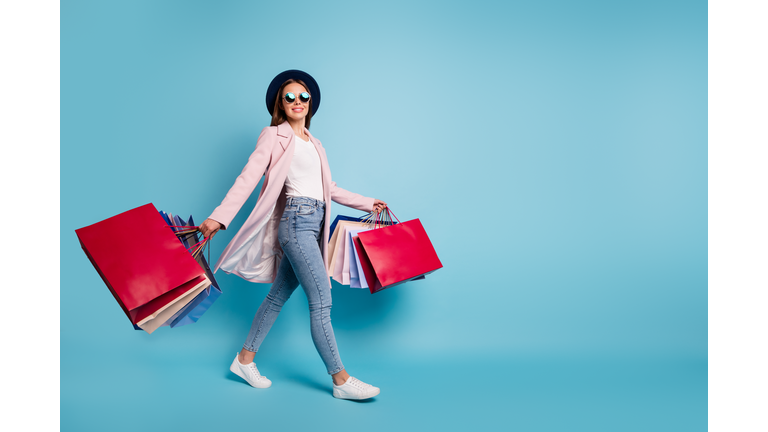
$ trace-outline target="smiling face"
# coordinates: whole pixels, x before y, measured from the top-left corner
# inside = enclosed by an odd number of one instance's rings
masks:
[[[301,101],[299,95],[304,92],[309,92],[300,83],[290,83],[284,87],[280,96],[281,106],[285,113],[288,119],[296,121],[303,121],[309,111],[309,105],[312,101],[304,102]],[[285,100],[285,96],[287,93],[291,93],[295,96],[294,101],[290,103]]]

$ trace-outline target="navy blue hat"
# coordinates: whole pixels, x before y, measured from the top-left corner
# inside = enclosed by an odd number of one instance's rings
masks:
[[[277,97],[277,93],[284,82],[290,79],[302,80],[308,88],[307,89],[311,96],[311,113],[313,117],[317,113],[320,103],[321,96],[319,87],[314,78],[305,72],[298,70],[287,70],[277,75],[270,83],[266,93],[266,105],[271,117],[274,109],[274,105]]]

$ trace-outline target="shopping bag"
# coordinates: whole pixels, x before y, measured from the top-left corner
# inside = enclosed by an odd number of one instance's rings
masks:
[[[357,237],[354,241],[369,288],[372,293],[421,277],[440,269],[442,265],[430,240],[419,219],[414,219],[406,222],[400,222],[396,224],[358,233]],[[387,206],[386,212],[397,219]]]
[[[332,258],[332,263],[331,263],[333,271],[332,278],[343,285],[348,285],[349,283],[345,283],[342,273],[343,273],[344,261],[344,252],[346,248],[346,245],[344,240],[347,229],[350,223],[355,223],[346,221],[337,227],[336,235],[338,233],[336,246]]]
[[[383,289],[380,282],[378,280],[374,269],[360,241],[359,236],[354,236],[353,240],[366,283],[367,287],[372,294]]]
[[[185,229],[186,223],[177,215],[160,211],[160,213],[173,231],[175,232],[179,240],[188,251],[192,252],[198,242],[196,231],[192,229]],[[205,294],[210,291],[210,286],[199,293],[174,314],[165,321],[161,326],[166,326],[173,327],[173,323],[181,319],[185,316],[195,307],[204,300]]]
[[[164,316],[166,319],[159,327],[171,326],[171,324],[178,316],[183,314],[193,306],[202,293],[203,293],[210,288],[207,288],[195,296],[190,295],[179,301],[177,305],[180,309],[175,307],[171,310],[177,310],[172,316],[168,316],[167,312]],[[173,231],[180,229],[174,226],[178,224],[177,217],[169,213],[165,213],[164,211],[159,211],[159,213],[165,222],[170,226]],[[145,329],[135,324],[133,324],[134,330],[143,330]],[[189,245],[182,241],[182,242],[189,251]],[[194,235],[194,233],[190,233],[190,235]],[[178,235],[181,242],[181,237]]]
[[[363,264],[360,257],[360,253],[357,252],[358,248],[355,244],[355,240],[358,232],[371,230],[369,229],[365,229],[361,230],[351,230],[348,237],[349,239],[348,247],[350,256],[350,288],[362,288],[366,289],[369,288],[363,268]],[[418,280],[425,279],[424,275],[411,279],[412,280]]]
[[[361,217],[341,216],[334,221],[335,229],[329,241],[329,261],[328,274],[335,280],[344,285],[351,285],[351,267],[350,253],[354,248],[346,247],[351,244],[347,233],[349,229],[360,228],[371,229],[375,226],[381,226],[394,224],[395,222],[389,218],[383,218],[381,214],[369,213]],[[356,287],[361,287],[356,280]],[[362,276],[362,271],[357,274]]]
[[[138,323],[139,327],[151,334],[155,330],[174,316],[191,301],[197,297],[202,292],[210,286],[210,282],[205,276],[205,282],[195,287],[183,296],[172,302],[168,302],[167,306],[166,306],[155,315],[153,320],[142,323]]]
[[[160,214],[168,225],[171,226],[175,225],[174,221],[171,218],[172,216],[168,214],[167,214],[163,211],[159,211]]]
[[[194,296],[210,284],[204,271],[186,250],[152,204],[147,204],[75,231],[85,253],[130,321],[134,324],[151,333],[186,304]]]
[[[200,318],[218,298],[222,293],[219,287],[212,282],[207,294],[197,306],[184,316],[181,317],[174,321],[171,326],[173,328],[197,322]]]
[[[372,227],[371,223],[364,222],[344,221],[340,221],[337,226],[335,231],[329,242],[328,248],[329,260],[328,275],[339,281],[341,272],[341,263],[338,259],[339,253],[343,248],[344,238],[341,234],[341,232],[345,226],[349,226],[361,228],[368,227]],[[339,279],[336,278],[335,275],[339,275]]]
[[[345,225],[339,228],[340,234],[339,244],[337,247],[337,258],[334,265],[336,265],[334,275],[337,281],[344,285],[350,285],[350,248],[348,246],[349,242],[348,240],[350,231],[355,227],[349,225]]]
[[[154,326],[161,322],[160,326],[165,326],[176,327],[180,321],[185,323],[184,318],[190,314],[201,303],[205,300],[206,294],[210,292],[210,283],[203,289],[198,289],[188,296],[171,306],[163,312],[162,316],[158,317]],[[198,242],[196,233],[198,228],[193,225],[188,228],[178,216],[160,211],[159,213],[174,232],[185,247],[199,263],[202,256],[202,248],[207,242]],[[212,275],[206,272],[206,276],[209,283]],[[146,330],[146,327],[141,327],[134,325],[134,328]],[[201,265],[204,270],[206,269]]]
[[[169,326],[173,328],[196,322],[199,318],[210,306],[221,293],[221,292],[203,255],[199,254],[198,256],[192,255],[205,271],[211,285],[203,290],[173,315],[164,322],[161,326]],[[185,223],[180,217],[160,211],[160,214],[166,222],[174,231],[178,231],[186,227],[195,227],[192,217]],[[182,243],[190,252],[194,245],[198,243],[197,232],[189,232],[186,234],[176,234]],[[134,323],[134,330],[144,330]]]
[[[338,238],[338,234],[335,230],[340,222],[351,222],[356,223],[361,226],[367,226],[374,223],[378,223],[380,225],[386,225],[396,223],[390,220],[384,221],[378,220],[377,214],[371,212],[359,217],[352,216],[338,215],[331,224],[328,250],[329,256],[333,257]],[[333,274],[332,267],[330,267],[330,261],[329,263],[329,277]]]
[[[178,238],[182,243],[186,249],[192,253],[199,241],[196,230],[184,228],[188,225],[177,215],[160,211],[161,214],[172,229],[176,233]],[[210,286],[202,291],[194,298],[165,322],[161,326],[167,326],[174,327],[174,323],[180,320],[204,300],[206,293],[210,292]],[[195,253],[193,256],[199,264],[200,262]],[[192,225],[191,228],[197,228]]]
[[[368,288],[372,294],[394,285],[383,287],[377,277],[374,269],[362,245],[358,236],[352,238],[354,245],[361,278],[360,280],[362,288]],[[426,274],[400,282],[420,280],[425,279]]]
[[[337,235],[336,246],[331,259],[330,267],[332,271],[330,276],[343,285],[350,285],[350,262],[349,258],[350,248],[347,247],[349,234],[350,229],[373,229],[375,223],[362,223],[347,221],[342,221],[337,228],[336,233]]]
[[[209,308],[222,293],[215,279],[207,261],[201,252],[195,258],[198,263],[205,271],[211,285],[203,291],[192,301],[166,323],[173,328],[197,322],[199,319]],[[199,241],[195,232],[180,236],[180,237],[186,248],[190,249]],[[189,221],[185,223],[180,217],[174,215],[173,220],[177,227],[195,227],[193,218],[190,216]],[[178,231],[182,228],[176,228]]]
[[[362,228],[358,229],[352,229],[348,230],[347,241],[347,249],[349,252],[350,286],[352,288],[368,288],[368,286],[360,262],[359,255],[356,250],[354,244],[353,239],[360,232],[369,230],[374,228]]]

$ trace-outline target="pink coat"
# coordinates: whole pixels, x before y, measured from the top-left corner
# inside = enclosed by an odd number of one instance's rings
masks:
[[[255,150],[249,158],[248,162],[219,206],[215,209],[210,218],[222,224],[222,229],[226,229],[266,172],[266,177],[257,202],[249,217],[224,250],[217,263],[214,272],[221,269],[227,273],[234,274],[254,283],[273,283],[283,255],[278,240],[278,227],[286,203],[285,182],[295,149],[293,130],[287,121],[279,125],[264,128],[259,136]],[[368,212],[373,209],[374,199],[350,192],[339,187],[332,180],[325,152],[320,142],[305,130],[310,140],[315,146],[320,157],[325,208],[325,219],[322,244],[322,254],[327,270],[329,265],[327,250],[329,235],[331,201],[359,210]]]

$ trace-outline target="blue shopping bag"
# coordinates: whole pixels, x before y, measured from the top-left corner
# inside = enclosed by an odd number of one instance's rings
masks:
[[[204,314],[221,294],[222,292],[217,283],[209,266],[201,252],[195,259],[204,270],[212,285],[200,293],[191,301],[165,322],[162,326],[169,326],[173,328],[193,323],[198,321],[200,317]],[[177,232],[184,229],[177,227],[191,226],[195,226],[192,215],[186,223],[180,217],[169,214],[159,210],[159,212],[163,219],[169,226],[176,227],[171,229]],[[198,241],[198,234],[193,232],[186,235],[180,235],[179,240],[186,248],[191,249]],[[142,330],[142,329],[134,324],[135,330]]]
[[[191,324],[198,321],[200,317],[204,314],[222,293],[204,256],[201,254],[196,257],[198,262],[205,271],[207,276],[211,282],[211,286],[199,294],[196,298],[169,320],[171,328]],[[192,235],[179,237],[187,248],[191,248],[197,241],[197,234]],[[191,215],[187,223],[177,216],[172,219],[175,221],[174,225],[181,226],[196,226]]]
[[[367,231],[374,228],[362,228],[358,229],[351,229],[347,231],[347,247],[349,250],[349,256],[350,264],[349,262],[350,274],[350,288],[369,288],[365,278],[364,272],[363,272],[358,255],[353,242],[353,237],[357,236],[359,232]]]

